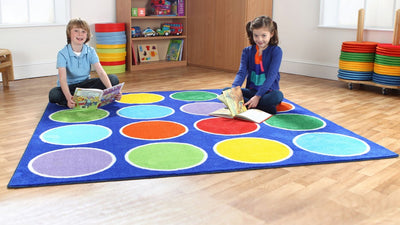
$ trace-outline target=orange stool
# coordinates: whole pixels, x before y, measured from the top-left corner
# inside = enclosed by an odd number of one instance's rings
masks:
[[[10,51],[6,49],[0,49],[0,71],[2,74],[2,79],[3,85],[4,87],[9,86],[8,83],[9,81],[14,80],[14,74],[13,69],[12,56]]]

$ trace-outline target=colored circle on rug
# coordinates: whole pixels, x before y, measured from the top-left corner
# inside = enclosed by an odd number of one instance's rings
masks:
[[[265,123],[270,126],[281,129],[297,131],[307,131],[320,129],[326,126],[326,122],[320,119],[313,116],[298,114],[276,114],[264,122]]]
[[[61,145],[74,145],[87,144],[91,143],[98,142],[107,138],[112,134],[112,130],[106,127],[98,125],[86,124],[80,124],[76,125],[69,125],[58,127],[48,130],[44,132],[40,135],[40,139],[44,142],[52,144]]]
[[[130,94],[122,95],[121,100],[117,101],[121,103],[132,104],[145,104],[159,102],[165,99],[164,98],[162,95],[147,93],[133,93],[135,94]]]
[[[132,149],[126,153],[125,158],[127,162],[136,167],[149,170],[166,171],[170,171],[181,170],[191,168],[200,165],[205,162],[208,156],[206,152],[200,148],[190,144],[182,143],[166,142],[162,142],[164,143],[159,143],[143,145]]]
[[[177,92],[170,95],[171,98],[176,100],[189,101],[206,101],[211,100],[217,98],[218,95],[214,93],[206,91],[184,91],[180,92]]]
[[[198,121],[194,124],[195,128],[206,133],[221,135],[242,135],[252,133],[257,131],[261,128],[258,124],[250,122],[240,120],[225,118],[215,117],[217,118],[209,118],[203,119]]]
[[[105,110],[101,109],[93,110],[84,110],[66,109],[68,110],[63,110],[52,113],[49,117],[52,120],[57,122],[72,123],[76,123],[89,122],[99,120],[106,118],[109,114],[109,112]]]
[[[249,138],[237,138],[225,140],[218,143],[214,145],[214,151],[220,156],[229,160],[245,163],[252,163],[256,164],[267,163],[274,163],[278,162],[283,161],[289,158],[293,155],[292,149],[286,145],[280,142],[273,140],[261,138],[255,138],[253,137]]]
[[[277,104],[276,110],[277,108],[277,112],[285,112],[293,110],[295,108],[294,105],[291,104],[286,102],[281,102],[278,106]]]
[[[30,161],[28,165],[29,170],[35,174],[45,177],[58,178],[71,178],[92,175],[106,170],[112,166],[116,161],[116,157],[111,153],[102,149],[83,147],[79,147],[77,148],[66,148],[47,152],[37,156]]]
[[[365,142],[359,139],[341,134],[329,133],[319,132],[314,133],[307,133],[296,136],[293,140],[293,143],[298,147],[306,151],[318,154],[325,155],[343,157],[353,156],[366,154],[370,150],[370,146]]]
[[[162,140],[174,138],[181,136],[188,132],[188,128],[180,123],[169,121],[141,121],[139,122],[132,123],[125,126],[120,129],[120,133],[125,136],[129,138],[149,140]]]
[[[217,110],[225,107],[226,106],[222,103],[216,102],[194,102],[196,103],[191,103],[183,105],[180,109],[182,111],[189,114],[198,115],[204,115],[206,116],[213,112]]]
[[[117,111],[117,114],[122,117],[132,119],[153,119],[166,117],[170,115],[174,114],[175,110],[169,107],[156,105],[135,105],[137,106],[132,106],[123,108]]]

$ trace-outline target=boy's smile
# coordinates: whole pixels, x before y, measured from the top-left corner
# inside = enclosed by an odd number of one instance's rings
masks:
[[[71,30],[71,44],[79,45],[83,45],[87,39],[87,31],[81,28],[76,27],[74,26]]]

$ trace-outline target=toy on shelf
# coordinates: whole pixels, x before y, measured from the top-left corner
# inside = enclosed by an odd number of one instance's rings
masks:
[[[151,4],[153,15],[170,15],[171,13],[171,2],[167,0],[151,0]]]
[[[139,26],[135,26],[131,28],[131,37],[135,38],[136,37],[141,37],[142,34],[141,29]]]
[[[170,26],[171,34],[172,35],[182,35],[183,31],[183,27],[182,23],[165,23],[161,25],[164,25],[162,26],[166,25]]]
[[[163,36],[167,36],[170,35],[171,31],[170,26],[165,24],[161,26],[161,28],[156,29],[157,35]]]
[[[142,35],[145,37],[155,36],[156,34],[156,32],[152,29],[149,27],[147,27],[144,31],[143,29]]]

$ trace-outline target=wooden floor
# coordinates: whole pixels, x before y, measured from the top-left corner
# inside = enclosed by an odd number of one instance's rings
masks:
[[[138,180],[17,189],[7,189],[6,186],[15,169],[48,102],[47,93],[56,81],[56,76],[40,78],[12,81],[9,88],[0,88],[0,224],[86,224],[227,224],[231,225],[236,224],[308,224],[339,225],[348,224],[400,224],[400,162],[398,158],[381,160],[260,170],[252,171]],[[281,74],[281,88],[287,98],[306,108],[391,150],[400,153],[400,91],[389,91],[389,95],[382,95],[380,89],[371,87],[356,87],[352,90],[347,89],[347,85],[342,82],[295,75]],[[124,92],[222,88],[230,85],[236,74],[192,67],[182,67],[163,71],[157,71],[128,73],[120,75],[120,80],[126,82]]]

